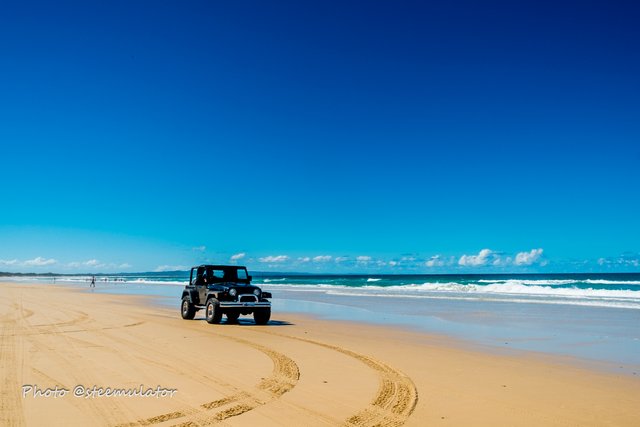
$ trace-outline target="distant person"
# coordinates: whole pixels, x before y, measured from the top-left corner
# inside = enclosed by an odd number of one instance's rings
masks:
[[[96,280],[94,275],[91,280],[90,288],[91,287],[95,287],[95,282]]]

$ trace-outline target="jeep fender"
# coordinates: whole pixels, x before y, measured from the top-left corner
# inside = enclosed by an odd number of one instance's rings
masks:
[[[193,304],[198,304],[198,294],[196,290],[184,290],[182,294],[182,298],[183,298],[187,297],[189,301]]]
[[[207,297],[206,295],[207,301],[212,298],[214,298],[218,300],[220,299],[219,296],[220,292],[214,291],[207,293]]]

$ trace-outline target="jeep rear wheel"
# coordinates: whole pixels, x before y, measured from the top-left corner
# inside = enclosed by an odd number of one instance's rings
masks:
[[[188,297],[183,297],[181,304],[181,312],[182,318],[186,320],[190,320],[194,319],[196,311],[196,310],[193,304],[189,301]]]
[[[212,298],[207,301],[205,312],[206,310],[206,318],[207,322],[211,324],[216,324],[221,322],[222,313],[217,300]]]
[[[271,313],[271,309],[269,308],[259,308],[261,309],[256,309],[253,314],[254,318],[256,324],[260,325],[264,325],[267,324],[270,318]]]

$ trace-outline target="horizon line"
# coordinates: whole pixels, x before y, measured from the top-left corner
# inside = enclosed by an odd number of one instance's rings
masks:
[[[270,271],[253,271],[251,276],[260,275],[319,276],[479,276],[483,275],[502,276],[512,275],[529,276],[560,275],[609,275],[613,274],[622,275],[629,275],[640,274],[640,271],[634,272],[612,271],[614,272],[498,272],[494,273],[490,272],[460,273],[357,273],[320,273],[298,272]],[[127,276],[149,274],[189,273],[190,269],[186,270],[151,271],[131,272],[118,272],[110,273],[102,272],[92,273],[88,272],[84,273],[62,273],[48,272],[44,273],[28,272],[0,272],[0,277],[23,276],[109,276]]]

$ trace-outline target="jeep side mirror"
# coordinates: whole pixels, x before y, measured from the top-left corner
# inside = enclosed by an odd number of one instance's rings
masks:
[[[251,281],[252,280],[252,276],[250,275],[247,276],[248,281]]]

